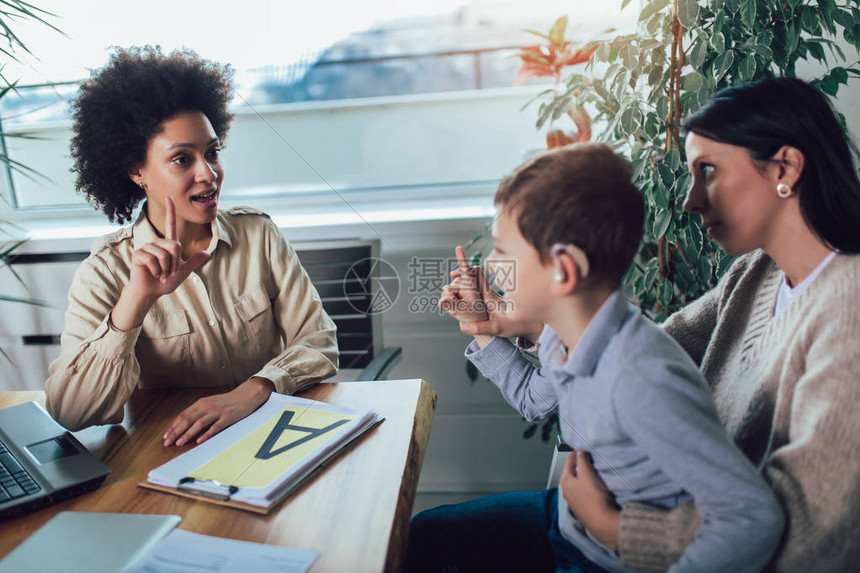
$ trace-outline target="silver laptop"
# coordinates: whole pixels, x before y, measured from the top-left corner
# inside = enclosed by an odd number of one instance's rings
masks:
[[[52,419],[45,409],[35,402],[29,402],[0,410],[0,519],[10,518],[98,488],[111,471],[69,432]]]

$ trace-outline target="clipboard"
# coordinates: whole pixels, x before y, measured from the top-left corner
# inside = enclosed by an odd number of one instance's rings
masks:
[[[341,457],[356,448],[365,436],[369,436],[374,428],[383,422],[385,418],[379,418],[362,432],[358,433],[340,448],[334,451],[303,477],[288,487],[268,506],[255,505],[231,499],[235,491],[229,490],[237,486],[228,486],[224,484],[218,484],[218,488],[224,490],[216,493],[208,488],[204,490],[193,486],[179,487],[156,484],[145,480],[137,484],[138,487],[175,495],[189,499],[256,513],[263,515],[268,515],[286,499],[299,491],[311,482],[327,468],[335,463]]]
[[[267,403],[253,414],[200,445],[150,472],[148,479],[138,483],[139,487],[260,514],[268,514],[284,500],[311,481],[338,458],[358,445],[384,418],[374,411],[356,411],[292,396],[273,394]],[[311,454],[302,455],[298,447],[292,456],[298,456],[298,462],[276,478],[266,488],[264,499],[259,496],[259,488],[244,488],[226,481],[191,475],[195,471],[186,471],[203,463],[204,468],[220,455],[235,460],[237,450],[259,447],[256,457],[268,460],[293,447],[300,443]],[[317,428],[291,424],[293,419],[301,422],[304,411],[314,412],[304,417],[308,419],[318,416],[350,417],[349,422],[327,437],[328,426]],[[287,431],[291,438],[279,445],[278,440]],[[296,438],[296,432],[307,432],[305,437]]]

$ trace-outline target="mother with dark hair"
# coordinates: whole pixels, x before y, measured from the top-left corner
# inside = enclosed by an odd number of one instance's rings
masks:
[[[786,533],[768,570],[786,572],[840,572],[856,570],[860,563],[860,294],[860,197],[855,145],[847,138],[827,98],[812,86],[795,78],[767,79],[722,90],[685,122],[687,160],[693,180],[684,208],[701,216],[706,232],[730,254],[742,255],[712,291],[669,318],[664,327],[697,362],[710,386],[722,423],[735,442],[761,472],[787,513]],[[588,459],[579,454],[567,467],[560,486],[571,510],[607,546],[617,549],[625,566],[641,571],[664,571],[693,540],[702,517],[692,503],[667,511],[631,502],[619,510],[606,498]]]
[[[232,69],[203,59],[188,49],[165,55],[156,47],[118,49],[107,64],[82,85],[72,107],[74,120],[71,150],[78,190],[113,222],[130,222],[140,202],[144,202],[133,224],[98,240],[76,273],[70,290],[60,357],[52,363],[46,386],[47,408],[68,429],[122,421],[125,404],[136,387],[220,386],[228,391],[199,400],[174,419],[164,436],[164,446],[202,441],[257,409],[273,391],[292,394],[335,373],[338,359],[334,326],[294,251],[268,216],[251,208],[217,209],[225,173],[219,157],[233,117],[227,108],[232,95]]]

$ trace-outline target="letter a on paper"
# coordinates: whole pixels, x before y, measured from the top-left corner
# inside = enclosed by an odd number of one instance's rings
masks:
[[[352,420],[352,416],[316,409],[290,406],[199,468],[188,475],[198,480],[212,480],[239,487],[265,487],[294,466],[304,461],[335,435],[340,427]]]

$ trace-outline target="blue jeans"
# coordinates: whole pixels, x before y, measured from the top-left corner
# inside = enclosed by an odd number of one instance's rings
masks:
[[[558,488],[541,492],[516,492],[493,495],[458,504],[442,506],[422,512],[414,517],[411,523],[405,571],[409,573],[472,573],[480,572],[543,573],[603,573],[603,569],[589,562],[578,549],[563,538],[558,529]]]

